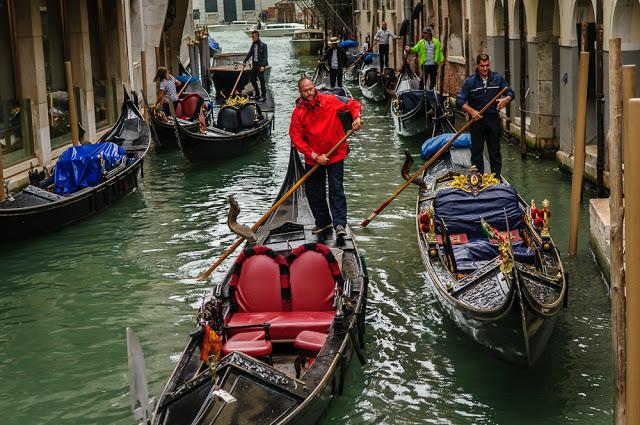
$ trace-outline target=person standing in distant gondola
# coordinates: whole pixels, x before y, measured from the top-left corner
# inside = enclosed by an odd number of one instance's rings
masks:
[[[379,28],[374,37],[374,41],[378,41],[378,48],[380,59],[380,71],[384,73],[384,68],[389,66],[389,44],[391,39],[395,39],[400,38],[387,29],[387,25],[385,21],[382,21],[380,30]]]
[[[457,107],[467,113],[474,122],[470,128],[472,142],[471,153],[471,162],[480,173],[484,173],[484,160],[483,153],[485,141],[488,149],[491,172],[500,178],[502,163],[500,149],[500,136],[501,130],[499,118],[499,111],[506,106],[514,98],[514,94],[503,75],[490,71],[490,56],[482,52],[476,59],[476,72],[465,80],[456,100]],[[500,98],[481,115],[479,111],[504,87],[508,87],[505,95]]]
[[[336,87],[336,82],[338,87],[342,87],[343,68],[347,65],[347,55],[345,49],[340,46],[338,38],[334,37],[330,37],[328,45],[329,47],[325,53],[324,60],[329,69],[330,75],[330,82],[331,88]]]
[[[153,81],[155,82],[159,82],[159,92],[157,100],[155,104],[156,108],[162,103],[162,109],[167,117],[171,116],[169,105],[169,102],[172,102],[175,110],[178,104],[178,96],[176,88],[181,86],[181,83],[174,78],[168,71],[166,67],[160,66],[157,71]]]
[[[433,33],[432,28],[428,27],[423,29],[422,34],[422,39],[411,48],[407,47],[407,52],[410,51],[418,54],[418,59],[419,65],[422,70],[421,90],[427,83],[427,78],[429,81],[429,88],[432,89],[435,87],[436,83],[438,67],[444,60],[444,56],[441,44],[437,38],[433,37]]]
[[[264,76],[265,70],[268,65],[268,54],[267,45],[259,39],[259,31],[253,30],[251,34],[252,38],[252,45],[244,60],[243,65],[250,61],[251,61],[252,65],[250,76],[251,81],[254,91],[254,100],[263,102],[266,100],[267,90]],[[261,90],[260,92],[257,82],[260,81]]]

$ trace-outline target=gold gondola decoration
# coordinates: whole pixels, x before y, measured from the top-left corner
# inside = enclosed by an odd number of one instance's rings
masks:
[[[420,229],[423,233],[427,234],[427,239],[429,246],[429,254],[431,258],[437,256],[437,240],[435,232],[435,215],[433,206],[429,206],[429,208],[425,211],[421,211],[419,217]]]
[[[549,219],[551,215],[550,202],[548,199],[544,199],[542,203],[542,208],[537,208],[534,200],[531,201],[530,214],[530,219],[533,226],[538,230],[543,241],[542,247],[545,251],[551,249],[553,245],[551,239],[549,229]]]
[[[452,177],[452,182],[448,185],[452,188],[456,188],[472,194],[475,196],[486,188],[499,184],[500,180],[496,178],[495,173],[480,173],[475,166],[471,166],[468,174],[460,174]]]
[[[494,239],[498,241],[498,248],[500,263],[500,269],[506,277],[510,277],[512,272],[514,259],[512,250],[511,241],[500,232],[492,226],[481,217],[480,223],[484,232],[490,239]],[[506,236],[510,238],[510,234]]]

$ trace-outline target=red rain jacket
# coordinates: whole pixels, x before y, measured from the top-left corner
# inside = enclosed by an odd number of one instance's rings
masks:
[[[349,98],[345,104],[344,99],[331,94],[325,94],[317,92],[315,96],[309,103],[301,98],[296,99],[296,106],[293,112],[290,124],[289,134],[295,148],[304,155],[306,164],[316,165],[313,153],[317,155],[326,154],[345,134],[343,127],[338,115],[338,111],[349,111],[354,120],[359,117],[362,106],[358,101]],[[346,141],[331,156],[327,165],[346,159],[348,149]]]

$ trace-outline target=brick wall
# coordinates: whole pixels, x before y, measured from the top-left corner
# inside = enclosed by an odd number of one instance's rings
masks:
[[[466,70],[466,66],[460,63],[448,62],[446,67],[445,84],[445,92],[449,92],[449,96],[453,97],[458,95],[463,83],[467,76]]]

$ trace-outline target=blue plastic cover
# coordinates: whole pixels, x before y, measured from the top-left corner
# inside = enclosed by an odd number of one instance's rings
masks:
[[[96,186],[102,181],[102,171],[100,161],[100,155],[104,160],[104,166],[106,171],[110,170],[116,166],[126,154],[126,150],[122,147],[112,142],[104,142],[100,143],[84,145],[75,147],[71,147],[64,151],[56,163],[54,174],[55,187],[58,194],[69,194],[86,187]]]
[[[358,42],[353,40],[343,40],[345,41],[341,41],[339,44],[342,48],[347,49],[352,47],[356,47],[358,46]]]
[[[423,144],[421,148],[421,158],[426,161],[443,147],[455,134],[453,133],[443,133],[439,135],[428,139]],[[469,133],[462,133],[453,143],[452,148],[471,148],[471,137]]]
[[[199,77],[195,76],[183,75],[179,75],[175,77],[182,85],[187,84],[187,80],[190,84],[197,82],[201,82],[200,81]]]
[[[498,245],[490,242],[486,237],[479,239],[471,239],[468,243],[460,245],[453,245],[452,247],[456,261],[458,271],[473,271],[485,264],[485,262],[491,260],[499,255],[498,249]],[[535,260],[535,255],[532,249],[524,244],[523,241],[513,241],[512,244],[514,257],[516,261],[528,263],[533,263]]]
[[[444,189],[437,193],[434,201],[435,217],[438,223],[443,219],[450,234],[466,233],[469,238],[485,236],[480,224],[480,218],[483,217],[490,224],[501,231],[507,230],[505,219],[505,209],[510,231],[523,227],[523,212],[520,208],[518,201],[517,193],[513,187],[507,184],[502,183],[486,188],[475,196],[461,189],[453,188]]]
[[[213,37],[209,36],[208,39],[209,48],[218,50],[220,49],[220,45],[219,44]]]
[[[364,58],[363,61],[366,64],[372,63],[374,59],[378,56],[377,53],[371,52],[367,52],[369,53],[366,53]]]

